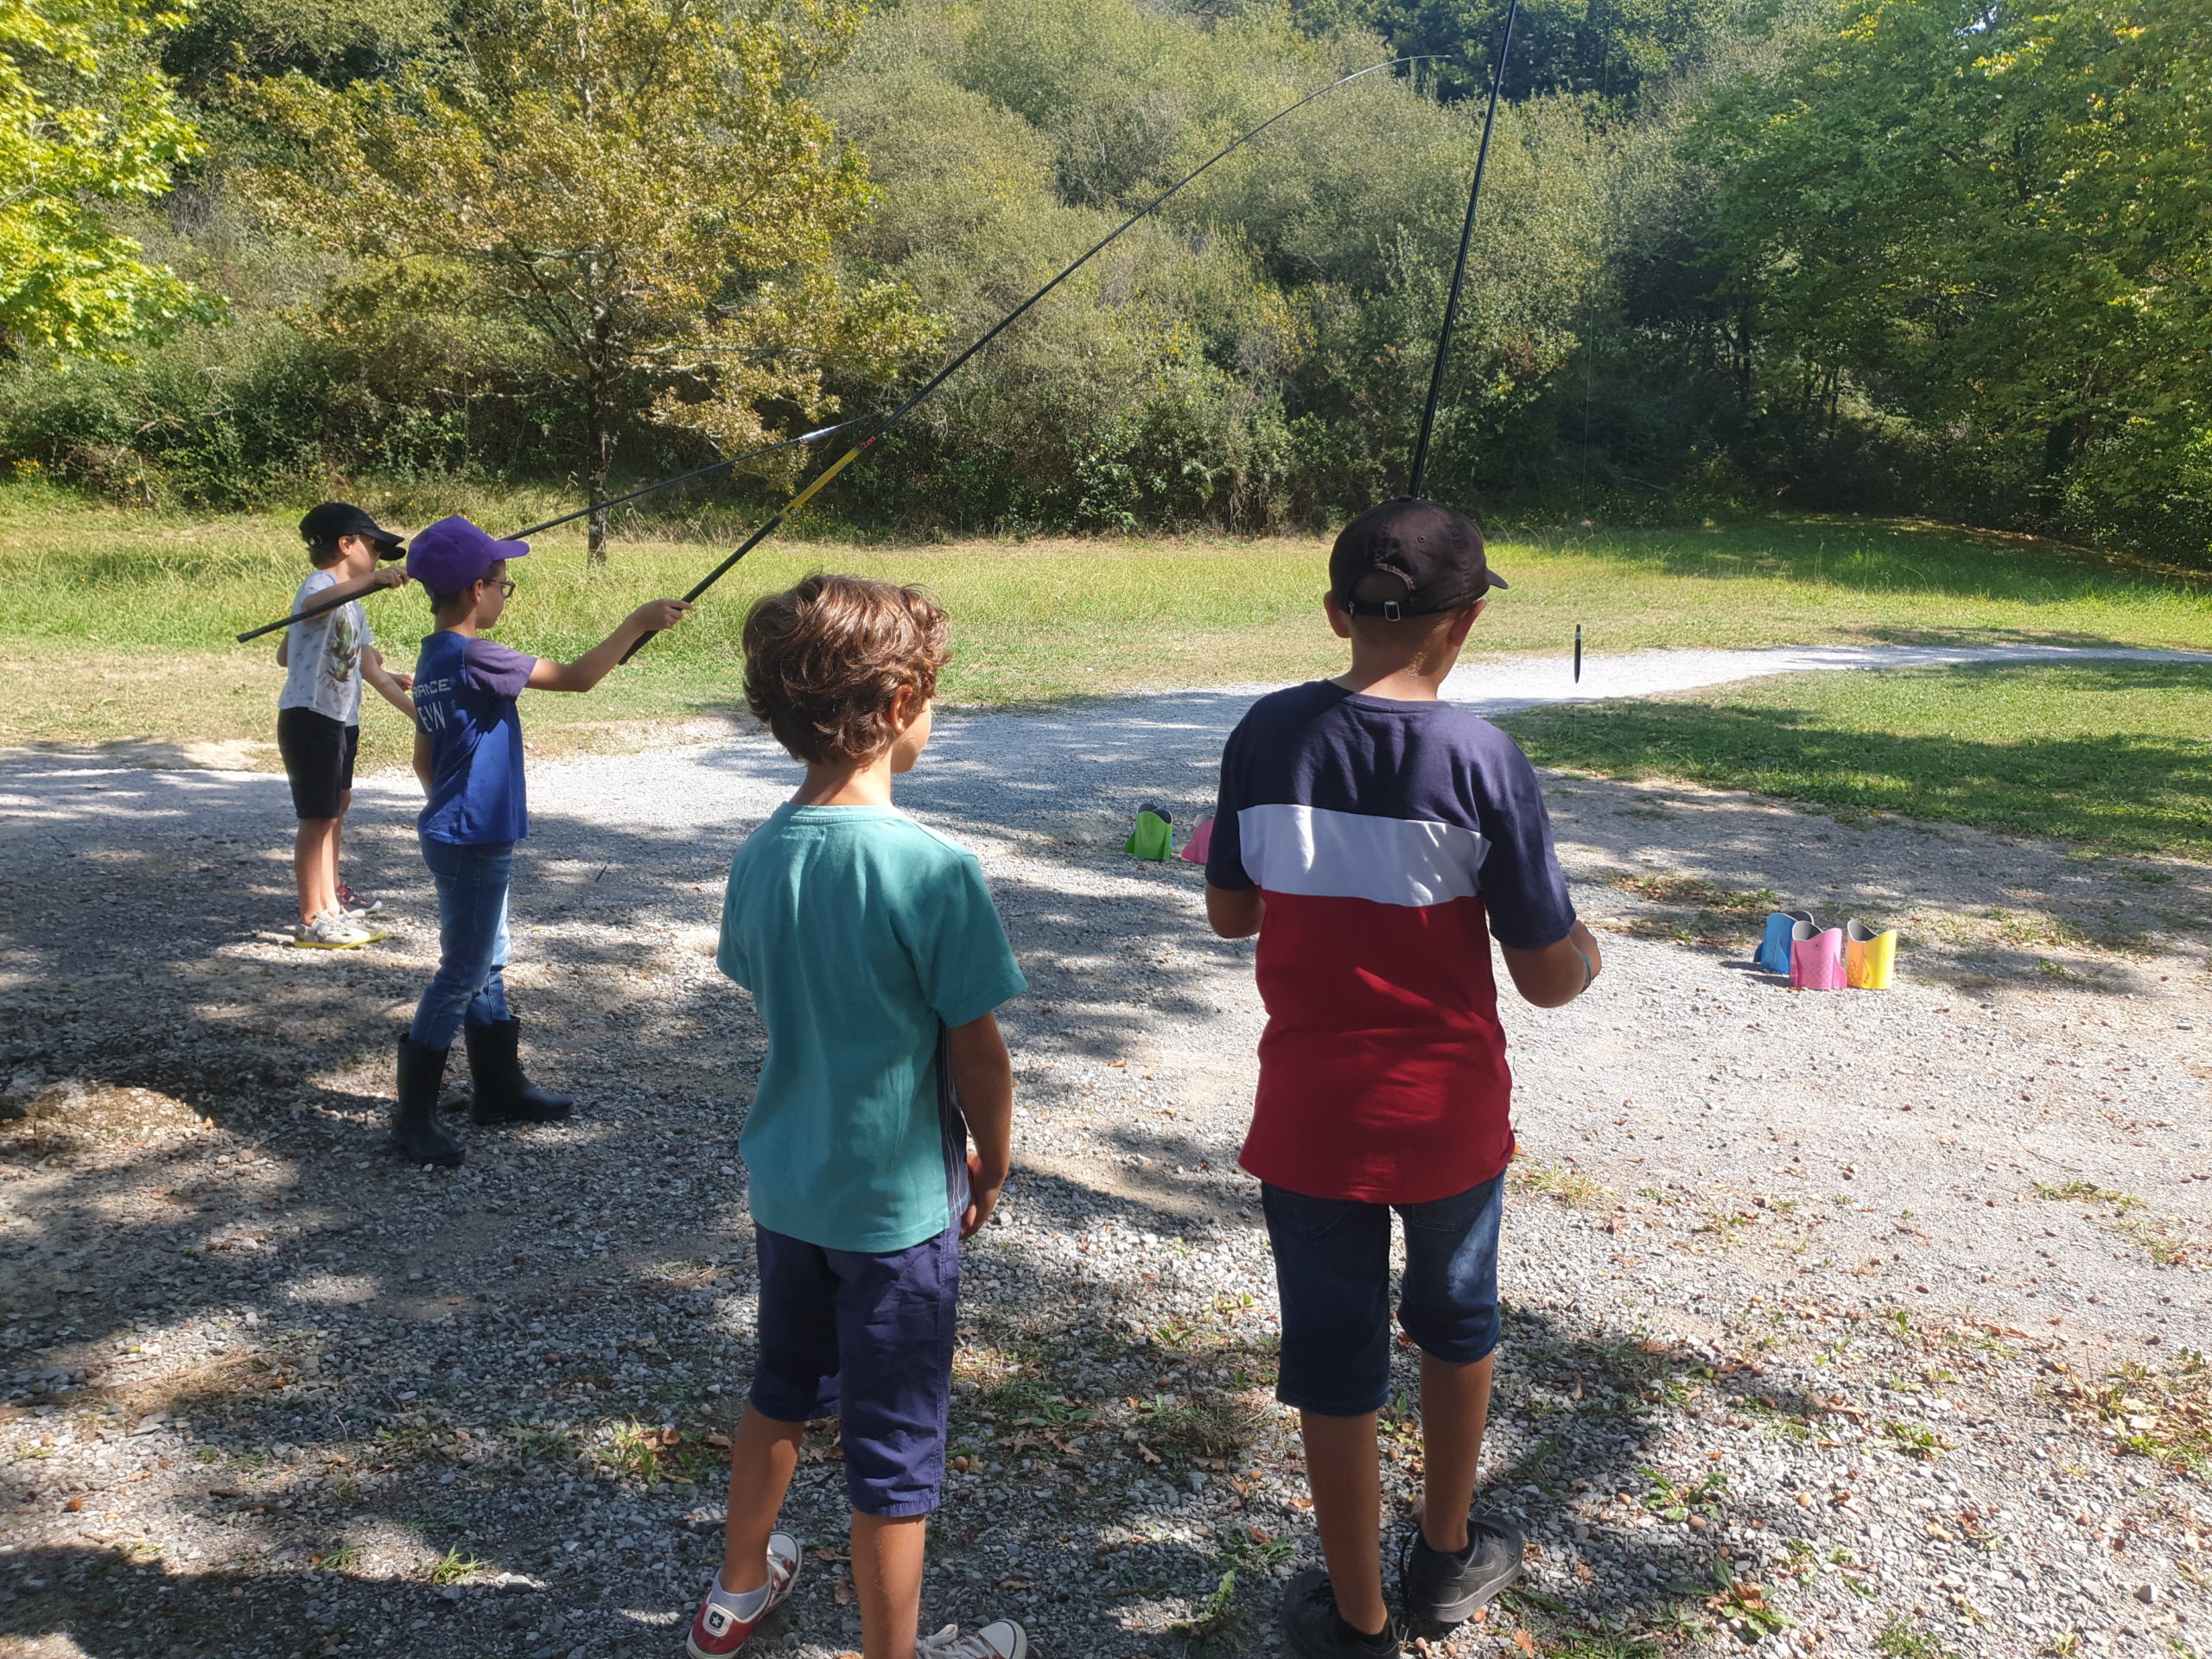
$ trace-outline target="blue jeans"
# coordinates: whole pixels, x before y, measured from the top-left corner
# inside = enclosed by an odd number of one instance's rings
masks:
[[[1404,1225],[1407,1258],[1397,1316],[1405,1332],[1427,1353],[1455,1364],[1478,1362],[1494,1351],[1501,1333],[1497,1278],[1503,1176],[1456,1195],[1429,1202],[1396,1205],[1309,1197],[1263,1183],[1262,1206],[1276,1267],[1281,1313],[1278,1400],[1286,1406],[1330,1416],[1357,1416],[1381,1409],[1389,1399],[1389,1213],[1395,1206]]]
[[[420,1001],[409,1035],[417,1046],[442,1050],[449,1047],[463,1022],[484,1027],[509,1020],[502,972],[509,957],[507,906],[514,842],[462,845],[425,837],[419,844],[435,885],[440,911],[441,958],[438,970]]]

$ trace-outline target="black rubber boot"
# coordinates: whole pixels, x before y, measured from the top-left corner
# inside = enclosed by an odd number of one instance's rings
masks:
[[[397,1077],[398,1098],[393,1120],[392,1140],[398,1151],[411,1162],[453,1167],[464,1162],[464,1148],[436,1123],[436,1111],[448,1050],[427,1048],[402,1035],[398,1044]]]
[[[550,1095],[533,1086],[523,1074],[518,1056],[519,1020],[512,1019],[492,1025],[467,1024],[463,1027],[473,1083],[472,1119],[480,1124],[517,1122],[542,1122],[567,1118],[575,1105],[570,1098]]]

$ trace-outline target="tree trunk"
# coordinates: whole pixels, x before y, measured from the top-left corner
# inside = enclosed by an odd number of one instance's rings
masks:
[[[606,429],[603,406],[595,397],[590,414],[588,441],[591,446],[591,461],[588,479],[590,500],[594,505],[605,499],[611,454],[611,434]],[[594,573],[603,571],[607,563],[607,514],[602,511],[594,511],[588,519],[588,569]]]
[[[1747,421],[1751,411],[1753,396],[1753,341],[1751,309],[1747,305],[1738,315],[1734,342],[1735,371],[1738,422]]]
[[[2073,464],[2080,440],[2079,423],[2075,416],[2067,415],[2050,425],[2045,435],[2037,496],[2038,507],[2046,518],[2056,518],[2063,509],[2066,476]]]
[[[609,407],[611,345],[611,323],[607,308],[599,291],[600,264],[594,257],[589,269],[594,303],[592,356],[588,369],[587,424],[589,498],[594,507],[605,499],[613,447],[612,412]],[[607,564],[607,517],[603,511],[594,511],[588,519],[588,570],[594,574],[603,572]]]

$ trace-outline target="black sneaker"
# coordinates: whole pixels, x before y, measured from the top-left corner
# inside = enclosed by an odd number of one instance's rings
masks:
[[[1450,1625],[1462,1622],[1520,1578],[1523,1571],[1524,1540],[1519,1530],[1497,1517],[1471,1513],[1468,1522],[1470,1541],[1465,1551],[1452,1554],[1430,1548],[1417,1525],[1401,1555],[1401,1594],[1408,1619]]]
[[[1300,1659],[1393,1659],[1402,1651],[1390,1626],[1372,1637],[1358,1631],[1341,1618],[1326,1573],[1318,1568],[1301,1573],[1287,1586],[1280,1616],[1290,1651]]]

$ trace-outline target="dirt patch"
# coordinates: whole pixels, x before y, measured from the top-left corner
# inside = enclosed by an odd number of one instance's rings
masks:
[[[188,1105],[154,1090],[73,1080],[32,1083],[19,1076],[17,1085],[0,1094],[0,1122],[20,1118],[26,1125],[16,1139],[23,1151],[36,1155],[109,1148],[135,1152],[163,1141],[213,1127]]]

